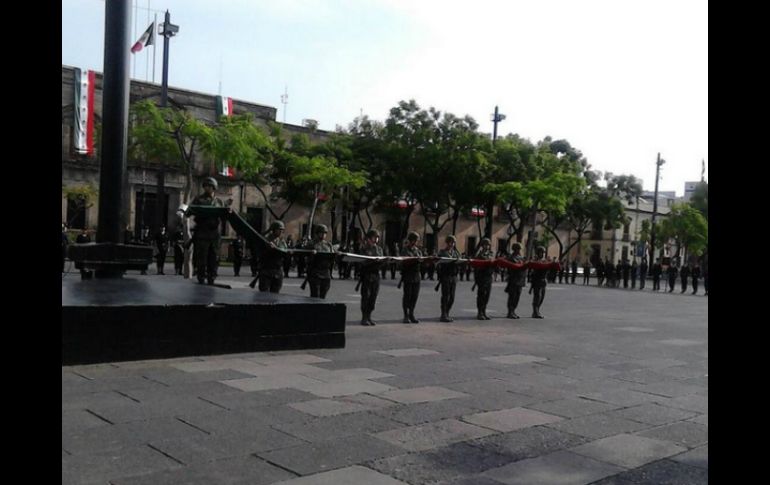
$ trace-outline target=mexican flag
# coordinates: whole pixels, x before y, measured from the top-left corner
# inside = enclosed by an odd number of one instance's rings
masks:
[[[216,119],[219,120],[223,115],[228,117],[232,116],[232,98],[220,96],[216,96]],[[222,171],[219,173],[222,175],[231,178],[235,176],[233,168],[223,163]]]
[[[75,152],[78,154],[89,156],[93,155],[94,149],[93,143],[94,137],[94,102],[95,72],[90,70],[83,71],[79,68],[75,68],[74,75],[74,111],[73,144]]]
[[[131,53],[136,53],[142,50],[145,46],[154,45],[154,39],[155,23],[153,22],[141,36],[131,48]]]

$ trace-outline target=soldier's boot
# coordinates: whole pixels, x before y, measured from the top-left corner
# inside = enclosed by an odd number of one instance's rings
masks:
[[[414,310],[412,307],[409,311],[409,319],[411,323],[419,323],[419,320],[415,318],[414,314]]]
[[[369,315],[366,313],[362,313],[361,325],[365,326],[369,326]]]
[[[539,308],[540,310],[540,305],[539,305],[535,308],[535,312],[536,314],[535,318],[542,319],[545,317],[540,313]]]
[[[445,307],[442,304],[441,313],[440,322],[448,322],[452,321],[448,318],[448,315]]]
[[[490,318],[486,313],[486,307],[485,307],[482,312],[485,319],[486,320],[491,320],[491,316]]]
[[[403,308],[404,317],[402,321],[404,323],[411,323],[410,314],[409,316],[409,311],[407,308]]]
[[[483,310],[483,308],[479,307],[477,310],[477,320],[485,320]]]

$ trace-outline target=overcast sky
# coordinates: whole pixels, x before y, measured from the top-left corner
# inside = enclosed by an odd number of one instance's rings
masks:
[[[288,87],[285,121],[299,125],[305,118],[318,120],[320,129],[334,130],[336,125],[346,126],[361,113],[382,121],[399,100],[415,99],[421,106],[474,117],[484,132],[492,132],[490,117],[496,104],[507,117],[498,127],[498,136],[514,132],[535,142],[548,135],[568,140],[585,154],[594,169],[617,174],[632,174],[642,179],[646,190],[653,190],[657,152],[668,162],[662,167],[660,189],[683,193],[685,181],[699,181],[704,158],[708,175],[708,12],[706,0],[627,1],[577,0],[137,0],[136,26],[132,26],[132,38],[138,38],[157,14],[160,23],[167,8],[180,34],[171,40],[169,85],[214,94],[222,95],[278,108],[278,120],[285,118],[281,96]],[[103,72],[104,0],[62,0],[62,64]],[[133,56],[132,77],[152,81],[152,47]],[[162,38],[157,39],[155,82],[161,80]]]

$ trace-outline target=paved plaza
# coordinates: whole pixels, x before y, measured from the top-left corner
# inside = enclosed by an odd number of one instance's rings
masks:
[[[523,293],[518,320],[506,320],[504,283],[495,282],[487,312],[493,320],[477,321],[472,282],[459,282],[452,323],[439,323],[440,294],[434,291],[435,281],[424,281],[415,313],[421,324],[402,324],[401,293],[394,280],[384,280],[373,316],[375,328],[358,325],[361,315],[354,280],[333,280],[328,300],[347,303],[347,343],[344,349],[238,354],[82,366],[62,367],[62,484],[192,484],[373,485],[704,484],[708,479],[708,296],[687,294],[629,290],[550,284],[542,309],[545,320],[529,319],[531,296]],[[235,291],[248,291],[249,276],[233,277],[231,268],[223,268],[219,282],[233,285]],[[302,295],[299,278],[285,279],[283,293]],[[148,276],[130,275],[134,278],[180,278],[154,275],[154,266]]]

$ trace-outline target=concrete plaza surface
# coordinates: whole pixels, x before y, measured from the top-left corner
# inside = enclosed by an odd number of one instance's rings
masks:
[[[518,320],[506,320],[504,283],[495,283],[487,312],[493,320],[476,321],[475,298],[470,282],[459,282],[452,323],[438,323],[440,295],[432,290],[436,282],[424,280],[416,313],[421,324],[401,324],[401,293],[393,279],[383,281],[374,315],[376,327],[360,327],[359,297],[353,280],[334,280],[328,299],[347,303],[347,346],[343,349],[241,354],[62,367],[62,484],[220,484],[351,485],[440,484],[444,485],[555,484],[699,484],[708,482],[708,297],[662,293],[570,285],[550,285],[542,309],[545,320],[529,319],[531,295],[523,294]],[[243,292],[251,277],[234,278],[230,268],[223,268],[221,281]],[[302,295],[299,278],[288,278],[284,285],[284,293]],[[149,274],[146,278],[176,278]]]

